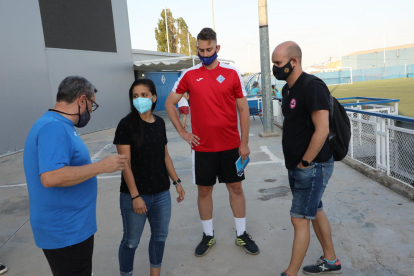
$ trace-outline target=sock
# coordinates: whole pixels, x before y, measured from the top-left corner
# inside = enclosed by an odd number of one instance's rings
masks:
[[[334,265],[337,260],[337,257],[335,260],[331,261],[330,261],[325,258],[324,259],[328,264],[333,265]]]
[[[209,220],[201,220],[203,228],[203,232],[208,236],[213,236],[213,220],[211,219]]]
[[[246,218],[238,218],[234,217],[236,229],[237,235],[238,236],[242,235],[246,230]]]

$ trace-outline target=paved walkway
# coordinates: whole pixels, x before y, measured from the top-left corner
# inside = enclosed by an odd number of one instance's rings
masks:
[[[251,162],[247,168],[247,179],[244,183],[247,206],[247,229],[262,250],[258,256],[248,255],[234,244],[235,235],[234,222],[229,204],[228,193],[224,185],[217,185],[214,192],[214,224],[217,243],[205,257],[200,258],[194,257],[194,250],[203,235],[197,209],[197,188],[192,184],[191,157],[189,146],[179,137],[165,113],[160,114],[166,120],[169,150],[186,192],[186,198],[180,205],[174,200],[170,232],[165,251],[162,275],[261,276],[279,275],[289,263],[293,238],[293,229],[290,221],[289,212],[292,197],[288,187],[287,173],[284,167],[281,143],[281,138],[260,138],[257,134],[263,129],[260,120],[251,121],[250,140]],[[414,276],[414,203],[382,186],[340,162],[336,162],[334,173],[324,196],[324,206],[332,225],[334,244],[343,266],[343,276],[399,275]],[[22,153],[0,158],[0,261],[10,267],[7,276],[16,275],[28,276],[51,275],[47,262],[41,250],[34,245],[29,219],[29,204],[22,163]],[[118,201],[120,177],[118,173],[102,175],[98,178],[98,209],[97,213],[98,231],[95,237],[94,276],[118,275],[118,247],[123,234]],[[112,144],[115,128],[82,136],[94,160],[116,153],[116,149]],[[149,226],[144,231],[135,259],[135,275],[149,275],[148,253]],[[313,263],[323,253],[312,230],[311,243],[304,264]],[[171,194],[176,197],[175,188]]]

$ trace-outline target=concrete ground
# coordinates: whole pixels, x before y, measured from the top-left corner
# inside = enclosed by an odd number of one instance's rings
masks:
[[[216,185],[214,192],[214,226],[217,243],[205,257],[199,258],[194,256],[194,250],[203,235],[197,208],[197,188],[192,184],[191,157],[189,145],[179,137],[165,113],[159,113],[165,118],[169,142],[168,146],[176,169],[186,191],[186,199],[179,205],[174,199],[170,231],[165,250],[162,275],[185,275],[244,276],[279,275],[289,263],[293,238],[293,228],[290,221],[289,211],[292,197],[288,187],[287,173],[283,161],[281,138],[259,138],[258,133],[263,130],[260,120],[251,120],[250,139],[251,161],[246,170],[247,177],[243,184],[247,203],[247,229],[262,251],[258,256],[250,256],[234,244],[235,236],[234,221],[229,204],[228,193],[224,185]],[[331,222],[335,249],[342,263],[343,275],[349,276],[394,275],[414,275],[414,202],[382,186],[340,162],[336,162],[334,173],[329,183],[323,199],[326,212]],[[0,158],[0,261],[8,266],[7,276],[16,275],[28,276],[51,275],[47,262],[41,250],[35,246],[29,220],[29,203],[22,162],[22,153]],[[118,248],[122,235],[122,225],[118,202],[120,177],[120,172],[99,176],[97,212],[98,230],[95,237],[94,264],[94,276],[118,275]],[[112,144],[115,128],[82,136],[94,161],[117,152]],[[149,229],[147,225],[135,258],[135,275],[149,275],[148,247]],[[303,264],[312,264],[323,253],[312,230],[311,243]],[[172,198],[177,196],[175,188],[171,188]]]

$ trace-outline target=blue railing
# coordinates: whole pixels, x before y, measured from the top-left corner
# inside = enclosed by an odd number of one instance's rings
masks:
[[[401,101],[398,99],[377,98],[370,97],[350,97],[346,98],[337,98],[338,101],[345,100],[370,100],[370,101],[351,103],[340,103],[344,106],[352,106],[363,105],[378,104],[393,103],[397,103]]]
[[[397,121],[405,122],[414,124],[414,118],[405,116],[389,114],[377,112],[370,111],[360,110],[349,108],[345,108],[346,111],[364,114],[367,115],[378,117],[386,119],[391,119]]]

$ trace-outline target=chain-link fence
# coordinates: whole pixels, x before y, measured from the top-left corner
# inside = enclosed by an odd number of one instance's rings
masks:
[[[350,143],[349,156],[373,168],[377,169],[377,158],[376,143],[377,145],[376,136],[376,128],[377,124],[369,120],[369,118],[363,119],[357,118],[353,118],[354,114],[353,113],[350,117],[352,129],[352,134]]]
[[[393,106],[375,106],[374,108],[370,107],[370,109],[364,110],[360,107],[353,109],[347,108],[347,113],[351,122],[351,128],[352,134],[348,152],[348,156],[374,169],[382,171],[391,177],[407,184],[414,186],[414,130],[394,126],[397,121],[403,121],[414,125],[414,118],[395,116]],[[274,117],[275,124],[283,127],[283,116],[281,112]]]
[[[388,165],[387,172],[390,176],[399,180],[406,183],[414,186],[414,131],[403,128],[395,127],[391,126],[387,126],[387,134],[388,148],[387,152],[389,153],[388,158]]]

